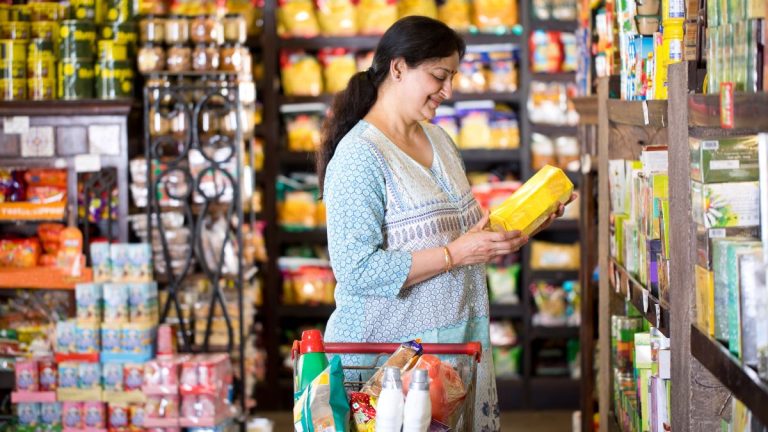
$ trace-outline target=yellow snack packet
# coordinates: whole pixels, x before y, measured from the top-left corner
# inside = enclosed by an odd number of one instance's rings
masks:
[[[490,226],[493,231],[508,231],[519,230],[525,235],[529,235],[542,225],[552,212],[557,210],[559,204],[567,202],[571,195],[574,187],[566,175],[561,169],[546,165],[540,170],[490,214]]]

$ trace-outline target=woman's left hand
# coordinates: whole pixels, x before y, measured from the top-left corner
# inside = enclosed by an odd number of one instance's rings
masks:
[[[552,213],[549,217],[536,231],[531,234],[531,237],[535,235],[548,228],[554,221],[554,220],[563,216],[565,208],[565,206],[571,203],[578,197],[578,193],[573,192],[568,201],[564,204],[560,204],[556,212]]]

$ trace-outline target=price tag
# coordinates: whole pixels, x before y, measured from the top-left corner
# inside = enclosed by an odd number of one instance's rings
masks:
[[[75,171],[79,173],[84,172],[97,172],[101,170],[101,158],[97,155],[84,154],[86,155],[76,155],[74,161]]]
[[[660,328],[661,320],[661,309],[659,304],[657,303],[653,306],[655,306],[656,324],[656,329]]]
[[[720,83],[720,113],[721,127],[724,129],[732,129],[734,126],[734,87],[732,82]]]
[[[26,134],[29,130],[29,117],[25,116],[16,116],[14,117],[8,117],[4,118],[4,134]]]
[[[627,277],[625,285],[626,293],[626,300],[627,302],[631,301],[631,286],[628,278]]]
[[[615,291],[618,295],[620,293],[621,283],[620,275],[618,270],[614,270],[614,285]]]
[[[644,100],[642,102],[643,115],[644,119],[644,125],[649,125],[649,113],[648,109],[647,102],[648,101]]]
[[[648,308],[649,294],[648,290],[644,289],[642,289],[643,313],[647,313],[648,312]]]

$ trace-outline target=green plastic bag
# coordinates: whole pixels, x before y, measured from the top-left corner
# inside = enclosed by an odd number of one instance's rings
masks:
[[[296,432],[349,432],[350,412],[349,404],[344,386],[344,374],[339,356],[334,356],[330,361],[328,367],[319,375],[313,381],[300,395],[294,406],[294,423]]]

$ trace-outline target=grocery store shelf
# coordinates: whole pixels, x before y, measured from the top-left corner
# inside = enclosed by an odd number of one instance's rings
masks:
[[[660,128],[669,126],[668,113],[668,104],[666,100],[632,101],[613,99],[608,99],[608,107],[609,119],[611,122],[637,126],[644,126]]]
[[[324,227],[323,229],[319,229],[303,231],[291,231],[281,230],[279,233],[279,242],[282,244],[327,244],[327,233]]]
[[[0,373],[0,390],[12,390],[15,386],[15,376],[13,371],[3,370]]]
[[[60,221],[64,220],[66,211],[66,202],[61,202],[57,203],[45,204],[37,204],[26,202],[11,202],[0,204],[0,222],[38,221]]]
[[[576,219],[557,219],[543,232],[563,232],[578,231],[580,228],[580,221]]]
[[[335,309],[335,305],[317,305],[313,306],[301,305],[287,305],[283,306],[280,306],[278,312],[280,317],[287,318],[312,318],[325,319],[329,318],[332,313]]]
[[[334,95],[332,94],[322,94],[317,96],[296,96],[278,95],[278,105],[292,104],[307,103],[324,103],[330,105],[333,99]]]
[[[613,274],[609,276],[613,283],[612,292],[623,299],[631,301],[635,308],[643,314],[644,318],[657,328],[667,337],[669,337],[670,321],[670,316],[668,306],[662,303],[655,297],[620,264],[612,258],[611,263],[613,270]],[[657,316],[656,310],[658,306],[660,316]],[[616,275],[620,279],[617,286]],[[628,288],[630,290],[628,298],[627,293]]]
[[[560,281],[560,282],[568,280],[578,280],[579,276],[579,271],[575,270],[531,270],[531,280]]]
[[[84,268],[81,277],[75,278],[65,276],[54,268],[37,267],[35,268],[0,268],[0,289],[40,289],[63,290],[74,290],[76,283],[88,282],[92,280],[92,270],[89,268]]]
[[[579,123],[585,125],[597,125],[598,121],[598,102],[596,94],[591,96],[575,97],[570,99],[579,115]]]
[[[555,73],[533,73],[532,76],[531,81],[556,82],[575,82],[575,72],[557,72]]]
[[[85,99],[87,100],[75,100],[69,101],[61,100],[39,101],[3,101],[0,105],[0,116],[60,116],[75,113],[80,116],[105,116],[109,115],[122,116],[128,115],[133,105],[133,99],[115,100]]]
[[[496,319],[519,319],[524,317],[524,310],[521,304],[490,304],[490,318],[495,320]]]
[[[768,384],[762,381],[754,370],[744,365],[730,353],[728,349],[712,338],[700,331],[695,325],[691,325],[691,332],[690,347],[692,355],[718,379],[733,395],[737,399],[744,403],[749,410],[760,419],[763,424],[768,424]]]
[[[520,94],[517,92],[488,92],[466,93],[454,91],[451,98],[448,102],[479,100],[492,100],[498,102],[514,102],[518,103],[520,100]]]
[[[734,122],[734,129],[758,130],[763,131],[768,129],[768,93],[761,92],[757,93],[734,93],[734,110],[733,114]],[[688,97],[688,110],[689,126],[695,127],[721,128],[720,112],[720,94],[709,95],[699,94],[693,94]]]
[[[497,377],[496,381],[499,403],[501,410],[505,411],[517,409],[521,409],[523,406],[523,398],[525,393],[524,388],[524,382],[521,378],[503,377]]]
[[[577,132],[577,126],[560,125],[538,124],[531,124],[532,132],[542,134],[550,137],[565,136],[575,136]]]
[[[578,338],[580,327],[576,326],[558,326],[554,327],[542,326],[533,326],[531,335],[533,339],[559,339]]]
[[[284,165],[294,167],[302,167],[311,168],[314,170],[315,157],[315,153],[311,152],[297,152],[285,151],[280,153],[279,158],[281,164]]]
[[[560,20],[554,19],[544,20],[532,19],[530,26],[532,30],[563,31],[574,31],[579,27],[579,22],[575,20]]]
[[[380,36],[376,35],[370,35],[366,36],[336,37],[323,37],[301,38],[299,37],[278,39],[279,48],[318,50],[329,47],[333,47],[348,48],[358,50],[374,50],[379,42]],[[520,36],[513,34],[464,34],[463,37],[467,45],[511,43],[520,43]]]
[[[530,377],[530,393],[532,409],[577,409],[579,405],[580,389],[581,384],[579,380],[575,380],[565,376],[561,377]]]
[[[492,44],[515,43],[521,43],[521,36],[517,34],[501,34],[479,33],[475,34],[464,34],[462,35],[467,45],[483,45]]]
[[[500,164],[514,162],[520,162],[520,149],[468,149],[460,151],[465,164]]]

